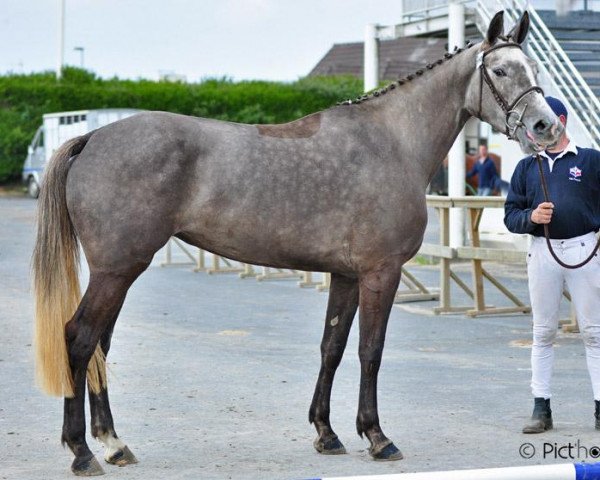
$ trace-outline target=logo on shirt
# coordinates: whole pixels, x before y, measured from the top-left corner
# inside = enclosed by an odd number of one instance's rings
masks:
[[[569,168],[569,176],[570,174],[569,180],[577,181],[580,182],[581,180],[582,170],[580,169],[576,166]]]

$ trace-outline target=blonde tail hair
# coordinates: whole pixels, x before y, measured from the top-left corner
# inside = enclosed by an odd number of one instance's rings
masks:
[[[34,295],[35,299],[35,324],[36,380],[41,389],[51,395],[66,397],[74,397],[74,385],[68,357],[65,333],[65,325],[73,316],[81,300],[81,295],[78,275],[79,271],[79,248],[76,232],[71,222],[66,203],[66,182],[70,164],[69,159],[82,151],[93,132],[65,142],[53,155],[46,168],[38,202],[37,235],[32,262]],[[90,389],[97,394],[106,385],[106,370],[104,354],[98,344],[89,364],[87,375]]]

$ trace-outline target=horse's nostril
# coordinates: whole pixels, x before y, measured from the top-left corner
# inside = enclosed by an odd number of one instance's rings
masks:
[[[545,120],[540,120],[534,125],[534,129],[535,133],[541,134],[546,132],[551,126],[552,125],[548,122],[543,121]]]

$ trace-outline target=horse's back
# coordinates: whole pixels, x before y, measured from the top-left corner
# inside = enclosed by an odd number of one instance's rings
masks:
[[[414,209],[399,217],[396,212],[401,208],[395,184],[402,182],[400,169],[385,167],[378,155],[350,132],[342,130],[343,122],[327,111],[281,127],[245,125],[158,112],[146,112],[97,130],[71,167],[67,188],[69,210],[89,260],[107,268],[112,264],[136,260],[149,262],[153,255],[171,236],[176,235],[197,246],[244,262],[292,268],[339,271],[356,271],[370,258],[377,258],[380,252],[407,250],[397,241],[396,234],[414,222]],[[126,246],[121,253],[107,251],[107,245]]]

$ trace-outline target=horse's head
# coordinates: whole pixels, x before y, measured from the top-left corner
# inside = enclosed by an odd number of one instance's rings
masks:
[[[529,30],[529,16],[526,11],[519,21],[507,35],[503,36],[503,12],[498,12],[491,21],[485,39],[480,45],[474,72],[467,91],[466,106],[470,113],[491,125],[518,142],[525,153],[531,153],[544,149],[558,141],[565,128],[547,104],[542,91],[536,84],[537,64],[522,51],[521,46]]]

